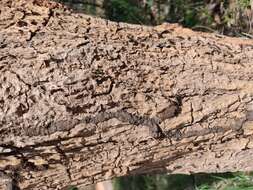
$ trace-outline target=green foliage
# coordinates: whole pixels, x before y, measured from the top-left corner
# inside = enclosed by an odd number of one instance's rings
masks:
[[[192,185],[192,180],[189,176],[183,175],[173,175],[169,176],[165,175],[159,175],[151,176],[147,175],[145,176],[133,176],[121,178],[114,180],[114,190],[122,190],[126,188],[124,187],[128,187],[128,190],[163,190],[167,189],[180,190],[184,189]]]
[[[114,21],[123,22],[127,22],[141,24],[148,24],[148,22],[147,15],[145,15],[143,10],[138,4],[128,0],[110,0],[106,5],[106,14],[107,18]],[[151,5],[152,3],[151,1],[147,2]]]
[[[161,22],[179,23],[187,27],[191,27],[195,29],[201,29],[207,31],[215,31],[223,34],[236,35],[241,35],[244,33],[253,33],[252,18],[248,15],[251,8],[250,1],[252,0],[205,0],[207,1],[199,0],[156,0],[101,0],[104,5],[96,5],[96,1],[79,0],[77,4],[75,0],[57,0],[63,2],[72,7],[77,8],[80,13],[81,9],[85,13],[104,17],[110,20],[120,22],[124,22],[149,25],[157,25],[163,23]]]
[[[78,188],[73,186],[72,186],[67,189],[69,190],[78,190]]]
[[[253,179],[251,175],[246,175],[242,173],[237,173],[236,175],[235,173],[233,177],[228,179],[222,177],[217,185],[221,186],[225,190],[246,190],[253,189]]]
[[[253,32],[251,26],[251,18],[248,17],[247,12],[249,8],[250,10],[250,0],[237,0],[233,3],[235,4],[229,5],[229,4],[225,7],[224,12],[221,18],[222,18],[222,21],[221,26],[227,30],[228,32],[229,30],[228,34],[237,35],[244,32],[248,33]]]
[[[248,175],[241,173],[225,173],[223,174],[203,174],[189,175],[191,176],[185,175],[158,175],[152,176],[148,175],[144,176],[135,176],[119,178],[114,180],[114,190],[123,190],[127,187],[128,190],[176,190],[194,189],[199,190],[253,190],[253,175]]]
[[[186,26],[190,27],[194,26],[199,23],[201,18],[200,15],[203,15],[202,11],[203,5],[203,1],[199,0],[191,1],[193,0],[176,0],[171,2],[171,8],[169,13],[167,17],[167,20],[170,22],[177,22],[181,23]]]
[[[250,0],[237,0],[237,3],[240,8],[244,9],[250,6]]]

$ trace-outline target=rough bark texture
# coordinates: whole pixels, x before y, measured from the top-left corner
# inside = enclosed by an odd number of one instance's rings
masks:
[[[244,170],[253,170],[252,158],[253,154],[253,41],[247,41],[208,34],[198,33],[173,25],[165,24],[154,28],[113,22],[60,10],[50,3],[50,8],[26,1],[12,1],[2,0],[0,8],[0,175],[0,189],[9,189],[16,185],[21,189],[63,189],[71,185],[82,186],[117,176],[156,172],[170,173],[220,172]]]

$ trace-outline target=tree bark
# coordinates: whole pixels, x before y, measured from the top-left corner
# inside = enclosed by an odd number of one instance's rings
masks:
[[[32,1],[2,0],[0,10],[0,185],[0,189],[10,189],[15,186],[21,189],[64,189],[71,185],[80,187],[117,176],[151,173],[179,173],[253,171],[252,159],[253,153],[253,41],[194,32],[176,25],[165,24],[155,27],[150,27],[111,22],[101,19],[74,13],[67,10],[59,9],[51,3],[49,7],[41,6]]]

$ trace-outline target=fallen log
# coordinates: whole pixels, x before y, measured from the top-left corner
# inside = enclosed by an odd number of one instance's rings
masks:
[[[117,176],[151,173],[182,173],[248,171],[253,170],[252,158],[253,152],[252,134],[253,130],[253,41],[191,31],[177,25],[165,24],[155,27],[140,26],[113,22],[80,14],[73,13],[53,3],[43,5],[30,1],[15,1],[2,0],[0,10],[0,189],[16,188],[25,189],[65,189],[72,185],[80,187]]]

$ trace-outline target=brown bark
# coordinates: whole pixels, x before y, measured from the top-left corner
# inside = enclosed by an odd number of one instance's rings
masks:
[[[252,158],[253,150],[252,134],[253,126],[253,41],[217,36],[210,34],[198,33],[173,25],[164,24],[155,28],[111,22],[54,8],[42,7],[28,1],[2,1],[0,11],[0,184],[0,189],[7,189],[6,184],[10,187],[15,185],[22,189],[63,189],[71,185],[82,186],[117,176],[159,172],[160,173],[183,173],[241,171],[253,170]]]

